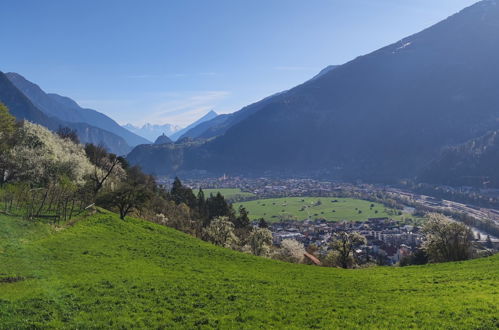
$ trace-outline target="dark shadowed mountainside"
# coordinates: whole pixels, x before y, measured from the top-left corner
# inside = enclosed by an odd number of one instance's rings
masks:
[[[420,181],[440,184],[452,186],[470,186],[482,188],[499,188],[499,131],[494,131],[481,137],[472,140],[457,146],[448,147],[442,153],[440,157],[433,162],[423,173],[420,178]]]
[[[199,157],[203,151],[199,147],[207,143],[202,140],[193,140],[189,138],[184,138],[175,143],[169,143],[146,145],[141,145],[136,147],[127,155],[127,159],[130,163],[135,165],[139,164],[142,170],[153,175],[161,175],[173,173],[183,177],[188,175],[207,174],[206,170],[193,171],[189,169],[184,170],[185,163],[196,163],[201,157]]]
[[[222,114],[211,120],[201,123],[185,133],[182,137],[201,138],[209,138],[223,135],[229,128],[244,120],[254,113],[261,110],[267,105],[278,100],[281,93],[278,93],[246,107],[232,114]]]
[[[188,130],[182,137],[201,138],[210,138],[222,135],[231,127],[242,121],[263,108],[270,104],[282,101],[282,96],[287,92],[281,92],[270,96],[243,108],[241,110],[231,114],[222,114],[212,119],[201,123]],[[309,81],[312,81],[322,76],[338,67],[337,65],[330,65],[321,71]]]
[[[160,144],[173,143],[171,139],[169,138],[164,134],[162,134],[155,140],[154,144],[158,145]]]

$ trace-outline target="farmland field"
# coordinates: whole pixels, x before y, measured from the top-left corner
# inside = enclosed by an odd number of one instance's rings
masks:
[[[381,204],[358,199],[327,197],[291,197],[289,198],[265,199],[257,200],[233,204],[236,209],[242,205],[249,211],[249,215],[252,220],[263,218],[269,222],[274,222],[284,220],[289,220],[324,219],[330,221],[343,221],[341,220],[355,221],[366,220],[367,218],[388,217],[395,219],[400,219],[411,216],[408,214],[399,214],[399,210],[390,209]]]
[[[248,192],[244,192],[237,188],[222,188],[218,189],[203,189],[205,196],[208,197],[212,194],[215,195],[219,192],[227,199],[229,200],[233,199],[251,197],[256,195],[253,194]]]

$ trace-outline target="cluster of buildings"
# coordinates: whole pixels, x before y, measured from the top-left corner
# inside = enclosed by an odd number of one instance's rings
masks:
[[[475,218],[489,221],[494,224],[499,224],[499,211],[436,198],[389,186],[358,183],[332,182],[298,178],[293,179],[273,178],[254,178],[232,177],[225,175],[219,178],[200,178],[183,182],[194,189],[203,188],[238,188],[246,192],[250,192],[255,195],[244,199],[256,199],[305,196],[310,197],[340,196],[347,193],[352,197],[369,200],[374,197],[378,201],[390,207],[402,209],[408,213],[414,213],[416,206],[422,207],[433,212],[453,212],[457,214],[465,214]],[[420,227],[406,224],[386,218],[376,218],[361,222],[329,222],[322,220],[288,221],[272,224],[271,228],[274,238],[274,243],[278,244],[285,239],[294,239],[302,242],[306,246],[313,244],[320,248],[321,253],[327,253],[334,233],[339,231],[356,232],[366,237],[368,243],[356,254],[361,258],[378,261],[385,264],[395,264],[405,255],[411,254],[421,246],[422,238]],[[495,244],[499,244],[499,238],[481,230],[471,227],[477,237],[481,237],[481,242],[490,237]],[[171,178],[158,178],[163,184],[171,184]]]
[[[270,228],[273,234],[274,244],[279,245],[284,239],[294,239],[304,244],[305,246],[314,245],[318,247],[321,254],[325,255],[328,251],[335,232],[356,232],[366,238],[366,244],[360,247],[356,254],[365,261],[374,260],[379,263],[391,265],[398,263],[404,256],[408,256],[422,245],[422,237],[419,226],[409,225],[387,218],[371,218],[364,222],[328,222],[324,220],[289,221],[271,224]]]
[[[223,176],[219,178],[208,178],[192,180],[186,180],[184,183],[195,189],[200,187],[213,189],[222,188],[238,188],[244,191],[250,192],[261,198],[294,197],[292,196],[326,196],[335,191],[341,190],[344,185],[330,182],[325,182],[309,179],[284,179],[262,178],[248,178]]]

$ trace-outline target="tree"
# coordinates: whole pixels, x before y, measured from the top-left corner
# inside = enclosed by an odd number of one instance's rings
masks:
[[[239,216],[234,220],[234,224],[236,229],[247,229],[249,228],[251,223],[248,215],[249,213],[244,206],[241,205],[239,208]]]
[[[425,251],[420,249],[418,249],[412,254],[408,256],[404,257],[400,260],[400,265],[401,267],[405,266],[414,265],[422,265],[428,263],[428,257]]]
[[[57,132],[57,134],[60,138],[65,139],[71,140],[73,143],[78,144],[80,143],[79,138],[77,134],[77,131],[72,129],[68,127],[65,127],[59,126],[59,128]]]
[[[307,246],[306,251],[307,252],[310,254],[314,255],[319,251],[319,247],[315,244],[311,244]]]
[[[9,160],[9,156],[6,152],[12,147],[13,141],[13,137],[16,130],[16,121],[14,117],[10,114],[6,106],[0,103],[0,185],[3,185],[7,178],[8,173],[7,172],[10,164]]]
[[[265,228],[253,228],[249,235],[247,240],[249,249],[251,253],[257,256],[266,256],[269,254],[272,243],[272,235],[271,231]]]
[[[234,216],[233,211],[229,203],[227,203],[224,197],[218,192],[215,196],[211,195],[206,201],[208,213],[208,218],[209,220],[213,219],[217,217],[226,217],[233,218]]]
[[[347,268],[352,267],[355,262],[355,256],[354,252],[356,248],[366,243],[366,239],[361,235],[357,233],[340,232],[335,234],[331,246],[333,252],[330,256],[333,262],[333,265],[338,266],[343,268]]]
[[[303,244],[295,240],[290,239],[286,239],[281,242],[280,248],[277,252],[274,257],[280,260],[293,263],[299,263],[303,262],[304,258],[305,250]]]
[[[3,176],[6,181],[25,181],[37,186],[45,186],[51,183],[57,182],[59,178],[65,176],[71,180],[81,184],[85,184],[85,179],[92,171],[92,165],[87,158],[82,146],[76,144],[69,140],[62,139],[44,127],[28,122],[25,122],[17,129],[15,137],[16,143],[8,152],[3,160],[4,175]]]
[[[154,182],[151,178],[143,173],[136,167],[132,167],[127,171],[127,175],[125,180],[119,184],[115,190],[106,192],[99,196],[96,203],[105,207],[114,208],[118,209],[121,218],[123,221],[130,211],[135,209],[140,210],[152,196],[153,192]]]
[[[206,238],[208,241],[216,245],[224,247],[230,247],[237,242],[237,238],[234,232],[234,224],[230,221],[228,217],[217,217],[212,221],[208,227],[204,230]]]
[[[197,199],[196,197],[190,188],[183,185],[178,177],[176,177],[172,186],[170,193],[172,199],[178,204],[184,203],[191,208],[196,208],[197,204]]]
[[[181,231],[191,234],[195,234],[196,230],[194,227],[193,221],[191,219],[191,209],[184,203],[177,205],[172,201],[168,202],[173,204],[169,210],[165,210],[166,215],[162,213],[156,216],[156,220],[161,220],[160,223]]]
[[[258,222],[258,227],[261,228],[269,228],[269,226],[265,219],[264,218],[260,218]]]
[[[103,187],[105,183],[111,176],[117,172],[123,173],[123,167],[119,165],[121,165],[121,158],[116,156],[115,154],[109,153],[106,150],[103,146],[96,146],[92,144],[86,144],[85,149],[86,154],[90,161],[94,166],[94,171],[89,177],[93,183],[94,187],[94,193],[97,194]]]
[[[428,255],[431,262],[459,261],[471,258],[473,233],[470,228],[463,224],[451,220],[443,215],[435,213],[431,213],[427,215],[427,220],[422,229],[424,236],[423,249]]]
[[[197,206],[199,215],[203,218],[207,216],[207,211],[206,200],[205,196],[204,191],[200,188],[197,195]]]
[[[16,121],[15,117],[10,114],[7,107],[2,103],[0,103],[0,154],[4,153],[9,147],[10,149],[13,136],[16,130]]]

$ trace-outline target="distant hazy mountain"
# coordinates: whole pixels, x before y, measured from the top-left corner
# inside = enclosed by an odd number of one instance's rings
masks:
[[[142,126],[137,126],[130,124],[123,125],[123,127],[130,131],[151,141],[153,141],[159,136],[163,134],[169,137],[183,128],[177,125],[168,124],[160,125],[150,124],[148,123]]]
[[[218,115],[215,111],[211,110],[211,111],[193,123],[171,135],[170,138],[175,141],[181,138],[186,137],[194,137],[188,135],[190,134],[186,134],[187,132],[201,124],[214,118],[218,116]]]
[[[125,155],[130,151],[130,147],[123,138],[105,130],[83,123],[74,123],[66,122],[57,118],[48,116],[36,107],[8,78],[4,73],[0,72],[0,101],[6,105],[11,113],[19,120],[27,120],[44,126],[53,131],[57,131],[59,127],[68,127],[76,130],[79,138],[82,143],[91,143],[103,145],[110,151],[119,155]]]
[[[85,123],[95,127],[100,128],[117,135],[123,138],[131,147],[142,144],[151,142],[123,128],[113,120],[107,116],[94,110],[81,108],[76,102],[69,98],[55,94],[50,94],[46,93],[37,85],[29,81],[19,74],[15,73],[6,73],[6,75],[17,88],[25,94],[36,107],[50,117],[54,117],[66,122],[81,123]]]
[[[389,182],[405,177],[413,177],[440,155],[442,148],[459,144],[499,129],[499,60],[499,4],[492,0],[486,0],[478,3],[419,33],[333,69],[297,87],[243,109],[229,118],[241,118],[237,123],[215,128],[213,135],[218,137],[206,143],[180,152],[175,150],[177,157],[155,154],[157,158],[176,162],[161,164],[164,174],[181,171],[206,171],[210,173],[253,174],[270,173],[284,175],[313,174],[339,178]],[[143,165],[143,161],[132,151],[134,163]],[[168,153],[165,148],[157,153]]]

